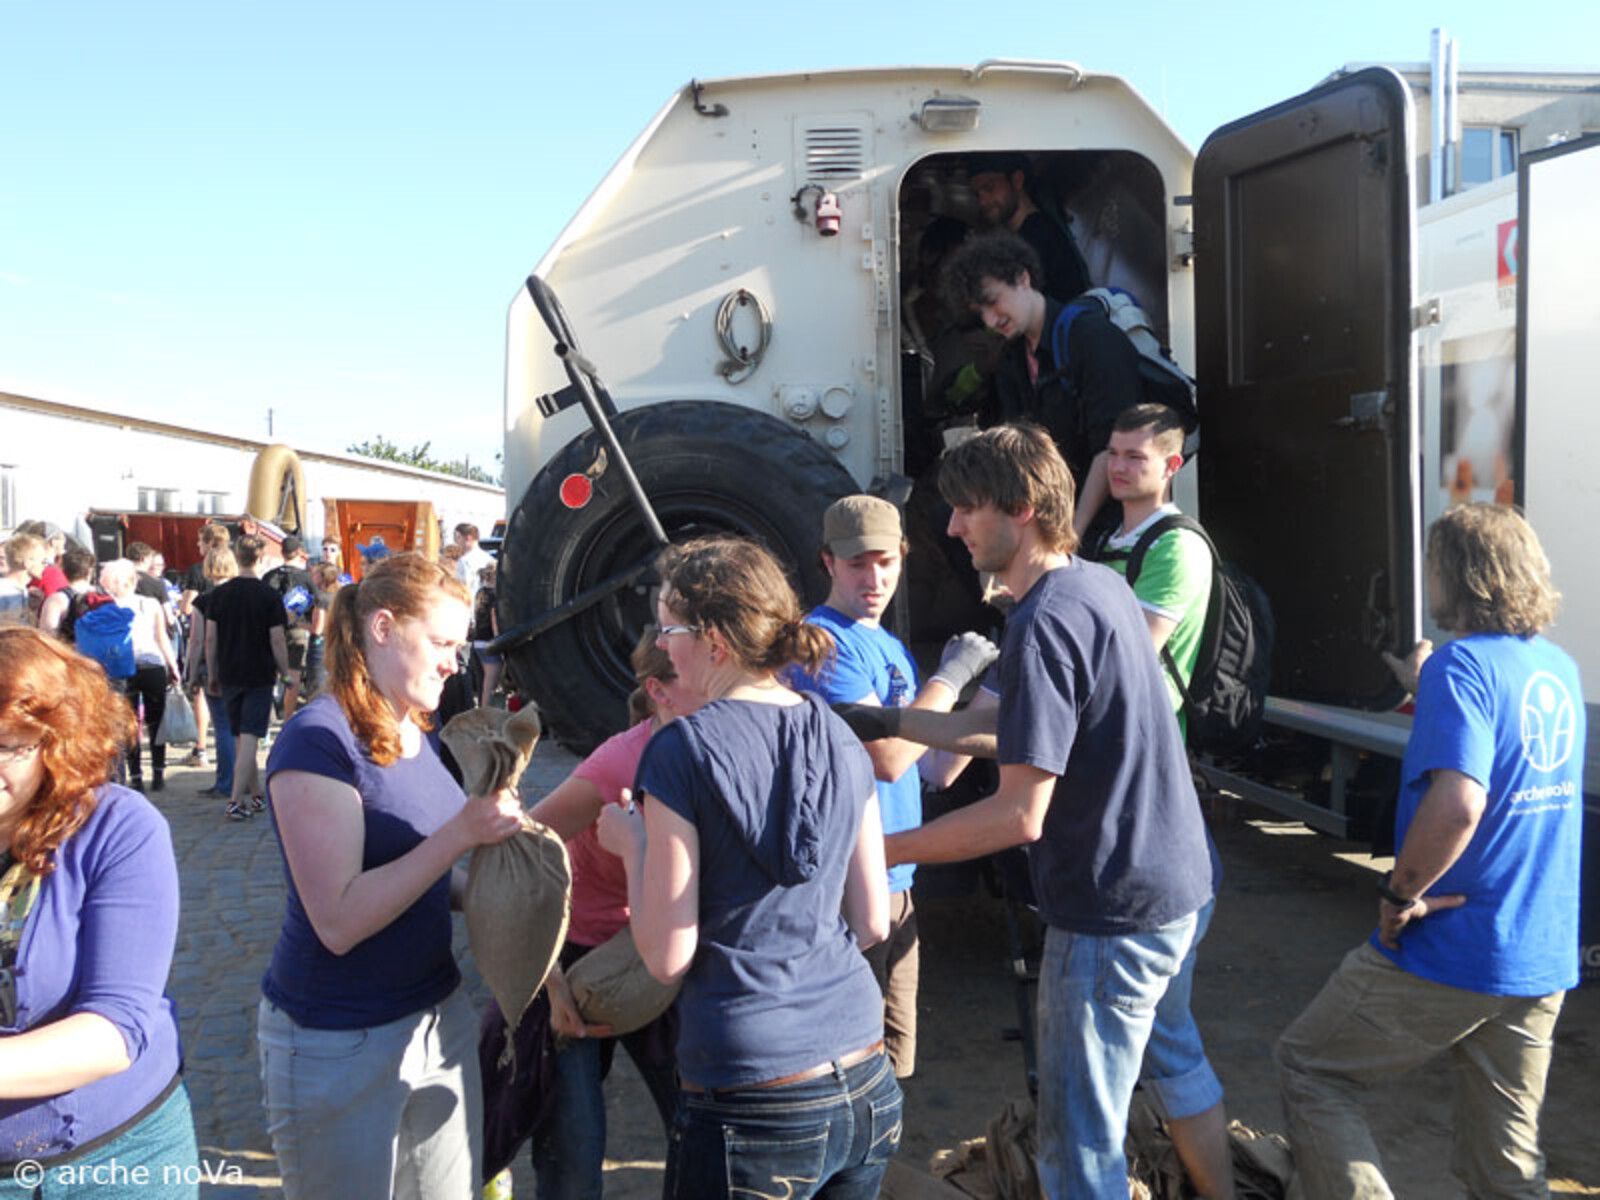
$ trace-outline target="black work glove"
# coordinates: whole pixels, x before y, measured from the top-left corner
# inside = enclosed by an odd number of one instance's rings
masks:
[[[861,741],[874,741],[898,736],[900,709],[856,703],[839,703],[831,706],[834,712],[840,716]]]

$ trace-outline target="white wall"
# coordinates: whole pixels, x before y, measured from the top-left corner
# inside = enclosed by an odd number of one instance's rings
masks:
[[[87,544],[90,536],[84,517],[90,509],[140,510],[140,488],[173,490],[171,511],[241,513],[246,503],[251,465],[263,443],[193,431],[179,431],[83,410],[45,411],[23,399],[0,395],[0,476],[4,477],[7,511],[0,513],[0,532],[25,519],[53,521]],[[478,524],[486,537],[496,520],[506,516],[503,490],[373,461],[301,453],[306,486],[308,538],[314,541],[323,535],[324,498],[431,500],[447,532],[461,520]]]

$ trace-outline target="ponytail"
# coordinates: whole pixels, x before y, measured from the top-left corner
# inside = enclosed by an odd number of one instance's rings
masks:
[[[361,581],[344,587],[335,594],[325,636],[325,652],[328,677],[327,690],[335,698],[357,738],[377,766],[388,766],[399,758],[401,750],[400,726],[393,708],[372,680],[367,660],[364,628],[373,613],[384,608],[400,619],[418,618],[440,593],[467,604],[465,587],[435,562],[417,553],[394,555],[372,566]],[[409,715],[413,723],[424,729],[431,728],[432,714],[413,710]]]

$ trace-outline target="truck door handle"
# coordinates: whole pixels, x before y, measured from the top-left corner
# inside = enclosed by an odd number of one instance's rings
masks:
[[[1390,411],[1388,394],[1386,390],[1351,394],[1349,415],[1336,418],[1331,422],[1335,428],[1352,429],[1358,432],[1385,431],[1388,426]]]

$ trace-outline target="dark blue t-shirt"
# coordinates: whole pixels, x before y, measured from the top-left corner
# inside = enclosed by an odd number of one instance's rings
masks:
[[[824,604],[807,615],[806,620],[828,631],[835,641],[836,654],[814,677],[793,667],[787,681],[797,689],[817,692],[832,703],[856,703],[871,695],[883,707],[908,707],[919,692],[917,670],[903,642],[877,625],[855,620]],[[920,827],[922,823],[921,773],[915,763],[893,781],[876,781],[885,835]],[[900,892],[913,886],[915,866],[908,863],[889,868],[889,891]]]
[[[339,957],[322,945],[305,911],[286,860],[287,903],[284,924],[261,989],[267,998],[303,1027],[327,1029],[365,1028],[396,1020],[441,1002],[461,980],[452,952],[448,871],[395,920]],[[286,723],[268,758],[266,774],[269,790],[273,776],[282,771],[305,771],[352,786],[360,795],[364,817],[363,870],[375,869],[404,855],[455,816],[466,800],[425,737],[417,754],[379,768],[358,743],[345,715],[331,695],[316,698]]]
[[[700,851],[698,946],[678,1000],[681,1025],[676,1057],[684,1078],[704,1087],[727,1088],[781,1078],[872,1044],[882,1038],[882,996],[840,912],[848,866],[874,780],[870,761],[859,741],[814,693],[793,707],[722,699],[663,727],[646,746],[635,785],[696,826]]]
[[[1435,895],[1465,894],[1462,907],[1442,910],[1405,926],[1397,952],[1372,942],[1405,971],[1445,985],[1493,995],[1542,996],[1575,986],[1579,976],[1579,886],[1586,715],[1578,672],[1571,658],[1545,638],[1477,633],[1446,644],[1426,661],[1420,674],[1414,722],[1403,763],[1396,818],[1396,846],[1402,845],[1435,769],[1452,769],[1483,785],[1488,801],[1472,839],[1451,868],[1428,890]]]
[[[1112,935],[1149,931],[1198,910],[1213,893],[1213,877],[1204,828],[1181,737],[1142,611],[1120,574],[1073,556],[1066,566],[1047,572],[1027,592],[1008,619],[994,681],[1000,696],[997,729],[998,763],[1027,764],[1059,776],[1040,840],[1029,847],[1031,872],[1041,915],[1053,926],[1078,933]]]

